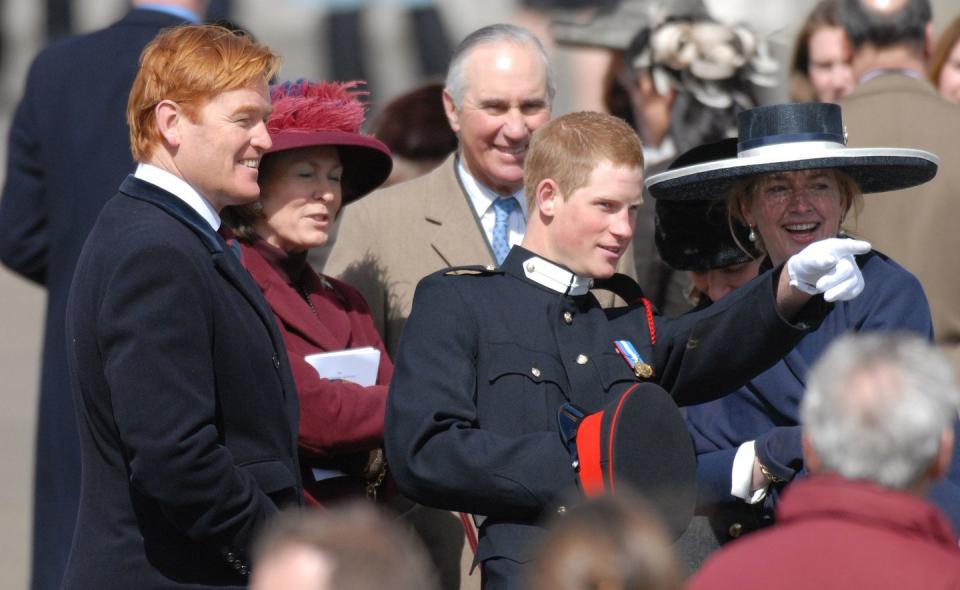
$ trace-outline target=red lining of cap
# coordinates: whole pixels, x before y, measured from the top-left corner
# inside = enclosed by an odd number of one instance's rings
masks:
[[[600,434],[603,412],[601,411],[584,417],[578,429],[576,441],[580,467],[579,477],[583,491],[586,496],[592,496],[601,495],[604,491],[603,473],[601,467],[601,453]]]
[[[635,390],[638,384],[634,384],[624,392],[619,400],[611,421],[608,443],[608,472],[610,492],[612,495],[615,491],[614,464],[614,451],[613,447],[614,443],[616,430],[619,424],[618,421],[619,414],[627,397]]]

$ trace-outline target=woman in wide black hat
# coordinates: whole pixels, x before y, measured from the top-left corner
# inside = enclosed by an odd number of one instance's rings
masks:
[[[389,149],[377,139],[359,133],[366,111],[355,83],[297,81],[271,87],[272,112],[267,123],[273,145],[259,163],[260,200],[253,205],[225,208],[225,216],[238,240],[232,243],[271,307],[283,335],[300,402],[299,444],[302,479],[308,504],[323,504],[348,497],[384,498],[385,469],[382,453],[385,401],[393,367],[371,319],[368,305],[354,288],[329,276],[318,275],[307,262],[308,250],[326,243],[336,217],[345,204],[366,194],[384,182],[390,173],[392,162]],[[311,354],[371,347],[380,354],[370,382],[357,383],[339,375],[319,372],[304,359]]]
[[[938,163],[935,155],[918,150],[891,148],[848,148],[838,105],[806,103],[756,108],[740,115],[736,154],[682,166],[648,178],[647,185],[655,199],[667,201],[713,200],[727,210],[731,218],[746,225],[746,238],[727,236],[733,243],[765,252],[765,265],[784,263],[790,256],[813,243],[843,237],[842,223],[865,193],[895,190],[927,182],[935,175]],[[697,450],[701,516],[680,545],[690,566],[695,567],[714,547],[772,521],[775,502],[784,485],[803,469],[798,406],[804,390],[807,369],[834,338],[847,331],[907,330],[933,337],[929,308],[921,286],[915,277],[878,251],[856,256],[865,284],[859,298],[836,303],[821,325],[777,364],[732,394],[713,402],[687,408],[687,422]],[[668,247],[681,250],[692,248],[690,238],[696,231],[674,232]],[[801,272],[787,268],[795,287],[806,290]],[[700,242],[698,256],[708,258],[713,253]],[[704,224],[698,217],[690,225]]]

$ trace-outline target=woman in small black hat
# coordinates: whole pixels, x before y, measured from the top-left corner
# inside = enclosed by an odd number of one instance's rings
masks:
[[[808,245],[844,236],[841,225],[864,193],[895,190],[927,182],[936,174],[937,162],[935,155],[917,150],[886,148],[847,148],[838,105],[807,103],[756,108],[741,114],[736,152],[717,160],[702,161],[654,175],[646,181],[651,194],[660,201],[713,201],[727,209],[732,224],[738,221],[745,225],[746,238],[728,234],[724,241],[763,251],[765,258],[762,267],[781,264]],[[689,565],[695,568],[714,547],[772,521],[775,502],[784,485],[803,469],[799,409],[808,369],[832,340],[847,331],[908,330],[933,338],[929,307],[918,279],[884,255],[875,250],[851,260],[861,268],[864,291],[854,300],[836,302],[822,324],[777,364],[735,392],[716,401],[686,408],[687,422],[697,450],[700,493],[698,512],[710,520],[699,520],[700,531],[690,531],[681,546]],[[726,247],[715,241],[715,250],[690,242],[696,230],[666,235],[667,250],[699,249],[698,256],[706,259]],[[806,290],[802,276],[786,265],[795,287]],[[690,225],[704,224],[703,218]]]
[[[267,124],[273,144],[259,163],[260,200],[253,205],[225,208],[225,216],[238,239],[234,243],[244,266],[260,288],[275,315],[285,343],[300,402],[299,446],[302,477],[307,503],[317,505],[351,497],[384,498],[385,469],[382,453],[385,401],[393,367],[371,319],[368,306],[356,289],[331,277],[318,275],[306,261],[309,249],[325,244],[337,215],[345,204],[366,194],[384,182],[390,173],[392,162],[389,149],[376,139],[359,133],[366,112],[355,83],[297,81],[271,87],[272,112]],[[380,351],[373,384],[363,385],[329,375],[322,376],[305,359],[308,355],[367,347]]]

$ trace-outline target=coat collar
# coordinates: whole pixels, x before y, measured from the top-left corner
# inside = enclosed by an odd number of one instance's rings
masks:
[[[835,475],[818,475],[792,483],[785,493],[777,513],[778,521],[787,524],[819,519],[837,519],[862,523],[870,527],[889,529],[903,535],[915,536],[928,539],[934,543],[956,549],[956,537],[950,525],[938,508],[923,498],[895,490],[884,488],[870,482],[847,480]]]
[[[255,281],[276,317],[287,330],[296,333],[304,340],[322,350],[329,351],[349,348],[351,335],[350,322],[346,313],[336,313],[345,304],[331,282],[320,276],[307,265],[303,270],[298,285],[293,279],[269,254],[270,245],[259,240],[252,244],[241,243],[243,264]],[[301,287],[307,294],[314,308],[309,305],[300,291]]]
[[[452,154],[435,170],[423,177],[424,218],[426,222],[426,237],[432,247],[449,267],[474,264],[494,264],[494,257],[478,219],[456,174],[456,154]]]

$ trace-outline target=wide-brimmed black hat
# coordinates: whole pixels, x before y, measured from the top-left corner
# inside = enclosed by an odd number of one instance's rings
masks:
[[[739,114],[737,157],[687,166],[653,175],[645,183],[652,196],[658,199],[684,200],[725,198],[730,187],[738,179],[757,174],[803,170],[835,168],[844,172],[855,181],[863,193],[883,192],[907,188],[927,182],[935,176],[939,163],[937,156],[929,152],[915,149],[881,147],[871,148],[848,148],[839,105],[822,103],[792,103],[754,108]]]
[[[702,271],[744,263],[759,257],[762,253],[748,238],[749,228],[740,221],[729,216],[723,200],[674,200],[658,199],[655,205],[655,243],[661,257],[666,264],[677,270]],[[702,145],[689,150],[674,160],[669,169],[674,169],[714,161],[735,158],[737,151],[737,138],[730,138],[720,141]]]
[[[684,420],[672,397],[657,384],[645,382],[632,385],[620,395],[610,400],[602,410],[584,417],[576,433],[579,467],[579,480],[582,491],[589,497],[605,494],[615,494],[618,485],[641,493],[661,515],[674,538],[680,537],[692,518],[696,501],[696,460],[693,445]]]

